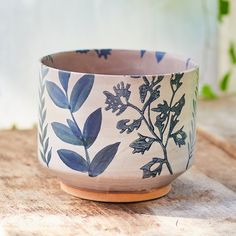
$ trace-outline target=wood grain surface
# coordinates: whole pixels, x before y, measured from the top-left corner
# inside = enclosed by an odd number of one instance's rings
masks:
[[[216,145],[220,147],[230,155],[236,159],[236,96],[227,96],[229,97],[224,97],[220,99],[215,100],[203,101],[199,101],[198,112],[198,129],[201,134],[212,142]]]
[[[156,200],[139,203],[121,204],[101,203],[78,199],[61,191],[57,179],[42,169],[39,165],[36,158],[36,130],[28,131],[0,131],[0,235],[104,235],[189,235],[235,235],[236,229],[236,170],[236,161],[220,148],[214,145],[204,137],[198,135],[196,158],[195,164],[192,168],[173,183],[171,192],[165,197]]]

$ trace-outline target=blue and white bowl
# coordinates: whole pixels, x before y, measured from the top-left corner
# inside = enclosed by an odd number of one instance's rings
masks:
[[[140,50],[120,50],[102,49],[100,50],[81,50],[58,53],[44,57],[41,61],[41,71],[39,93],[39,124],[38,128],[39,146],[39,162],[59,178],[63,190],[79,197],[99,201],[122,202],[138,201],[156,198],[169,193],[171,182],[190,167],[192,163],[195,143],[196,107],[198,84],[198,67],[191,59],[179,57],[168,53]]]

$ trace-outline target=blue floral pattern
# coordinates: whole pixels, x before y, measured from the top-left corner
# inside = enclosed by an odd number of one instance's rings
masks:
[[[146,50],[140,50],[140,57],[142,58],[146,52]]]
[[[45,88],[45,83],[44,79],[48,73],[49,69],[46,67],[42,66],[41,69],[41,74],[39,82],[40,85],[39,88],[39,130],[38,137],[40,146],[39,150],[42,161],[49,167],[49,164],[51,159],[52,153],[52,148],[49,147],[49,138],[47,135],[48,124],[46,124],[46,120],[47,110],[45,107],[45,98],[44,94]]]
[[[166,53],[165,52],[157,51],[155,52],[155,56],[157,63],[161,62]],[[143,58],[146,53],[146,50],[140,50],[140,57]]]
[[[55,83],[51,81],[46,81],[46,89],[52,101],[56,106],[69,111],[70,117],[66,121],[67,124],[63,124],[58,122],[52,122],[51,125],[56,136],[61,140],[66,143],[83,147],[84,151],[84,156],[71,150],[63,149],[56,150],[60,158],[65,165],[72,169],[80,172],[87,173],[91,177],[95,177],[103,173],[112,161],[117,152],[120,142],[113,143],[99,150],[92,160],[88,150],[95,142],[100,132],[102,121],[102,115],[101,108],[99,108],[94,111],[88,116],[82,130],[80,127],[75,118],[74,114],[81,108],[91,92],[94,82],[94,75],[88,74],[83,75],[75,84],[69,96],[68,91],[68,85],[70,78],[70,73],[62,71],[59,71],[58,75],[61,87],[61,88]]]
[[[101,58],[104,57],[102,58],[107,59],[110,54],[111,56],[111,51],[113,50],[110,49],[103,49],[99,50],[95,50],[95,51],[100,59]]]
[[[161,62],[161,61],[163,58],[165,54],[165,52],[156,51],[155,54],[156,59],[157,63]]]
[[[95,51],[98,57],[100,58],[104,58],[105,60],[109,58],[107,57],[110,56],[112,52],[112,49],[102,49],[98,50],[96,49],[94,50],[77,50],[75,51],[76,53],[85,54],[89,53],[91,51]],[[166,53],[165,52],[157,51],[155,53],[155,58],[158,64],[159,63],[160,63],[164,57]],[[145,50],[140,50],[140,56],[142,59],[145,55],[147,51]]]
[[[194,153],[194,149],[196,141],[196,113],[197,103],[198,89],[198,85],[197,85],[194,93],[194,97],[192,103],[192,114],[191,127],[188,136],[189,136],[189,140],[187,144],[188,148],[188,160],[186,166],[186,171],[189,167],[190,161],[191,161]]]
[[[102,49],[98,50],[96,49],[94,50],[76,50],[75,52],[77,53],[86,54],[90,52],[91,51],[95,51],[95,52],[99,58],[109,59],[108,58],[108,56],[111,55],[112,49]]]
[[[140,168],[143,172],[143,178],[147,178],[154,177],[161,174],[164,164],[166,166],[170,174],[173,175],[173,170],[169,161],[167,151],[168,143],[171,139],[180,148],[184,145],[186,145],[186,141],[187,135],[183,126],[179,129],[175,128],[179,122],[180,116],[185,103],[185,94],[184,94],[176,100],[176,96],[178,93],[179,89],[182,85],[182,79],[185,73],[178,73],[172,75],[170,79],[170,85],[172,93],[170,101],[163,100],[161,103],[156,103],[156,107],[151,108],[152,104],[157,101],[160,96],[161,83],[164,77],[165,76],[152,76],[151,80],[145,76],[142,77],[143,81],[139,88],[140,101],[144,105],[140,108],[130,102],[131,91],[129,90],[132,85],[128,84],[125,85],[123,81],[113,88],[114,92],[104,91],[104,95],[106,96],[106,110],[110,110],[118,116],[126,111],[126,109],[133,109],[139,114],[139,118],[132,121],[129,119],[125,119],[118,121],[117,126],[121,133],[126,132],[128,134],[136,130],[138,131],[142,124],[148,128],[150,135],[144,135],[138,132],[138,138],[129,145],[133,150],[133,154],[138,153],[145,154],[155,143],[161,146],[163,153],[163,157],[153,157],[152,160]],[[151,118],[150,112],[156,113],[156,118],[154,122]]]
[[[77,53],[86,54],[91,50],[76,50],[75,52]]]

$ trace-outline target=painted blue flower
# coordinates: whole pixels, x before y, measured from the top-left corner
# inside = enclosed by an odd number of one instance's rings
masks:
[[[143,58],[143,57],[146,52],[146,50],[140,50],[140,57]]]
[[[112,49],[102,49],[100,50],[95,50],[95,51],[97,54],[99,58],[105,57],[103,58],[106,59],[107,59],[109,54],[110,56],[111,54]]]
[[[161,60],[162,60],[165,55],[165,52],[157,51],[156,50],[155,56],[158,64]]]
[[[86,54],[91,50],[76,50],[75,52],[77,53]]]
[[[116,115],[120,115],[122,113],[127,109],[127,105],[131,92],[129,89],[130,88],[130,84],[124,85],[124,82],[122,82],[116,86],[113,87],[113,89],[115,93],[115,95],[107,91],[105,91],[103,92],[106,97],[106,101],[107,107],[106,106],[105,110],[110,110],[111,108],[112,112],[114,112],[118,111]]]

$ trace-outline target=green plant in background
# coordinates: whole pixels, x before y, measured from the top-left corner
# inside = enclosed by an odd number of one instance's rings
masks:
[[[219,86],[220,86],[220,90],[223,91],[227,91],[229,84],[230,77],[231,75],[231,71],[228,71],[228,73],[227,71],[221,80]]]
[[[218,0],[218,21],[221,22],[222,22],[222,20],[224,16],[229,14],[230,10],[230,4],[229,0]]]
[[[229,83],[232,76],[232,72],[233,68],[236,64],[236,53],[235,44],[232,42],[231,41],[228,49],[228,53],[229,59],[231,64],[229,70],[225,73],[220,81],[219,87],[222,92],[226,92],[227,91],[229,87]]]
[[[233,42],[230,43],[229,52],[229,56],[232,64],[236,64],[236,51],[235,46]]]
[[[232,72],[233,68],[236,64],[236,48],[234,42],[231,41],[229,44],[228,50],[228,54],[229,60],[231,64],[230,67],[225,73],[222,77],[219,83],[219,88],[221,92],[225,93],[228,91],[229,87],[230,80],[232,76]],[[230,4],[230,0],[218,0],[218,20],[221,24],[223,22],[223,18],[228,15],[230,14],[230,9],[231,5]],[[210,99],[216,99],[217,97],[217,95],[213,88],[209,84],[205,84],[204,86],[203,84],[201,91],[201,95],[203,98]]]
[[[220,92],[221,90],[224,94],[225,93],[227,92],[229,88],[229,84],[231,79],[233,75],[232,70],[233,72],[233,68],[236,64],[236,50],[235,43],[232,41],[229,42],[228,51],[228,60],[230,61],[230,65],[228,70],[224,73],[220,81],[219,86]],[[224,17],[230,14],[231,10],[231,1],[229,0],[219,0],[218,3],[218,19],[221,24],[223,21],[223,17]]]
[[[202,86],[201,91],[201,96],[206,99],[216,99],[217,97],[217,95],[212,88],[211,86],[212,85],[206,84]]]
[[[15,123],[11,126],[11,130],[18,130],[17,125]]]

